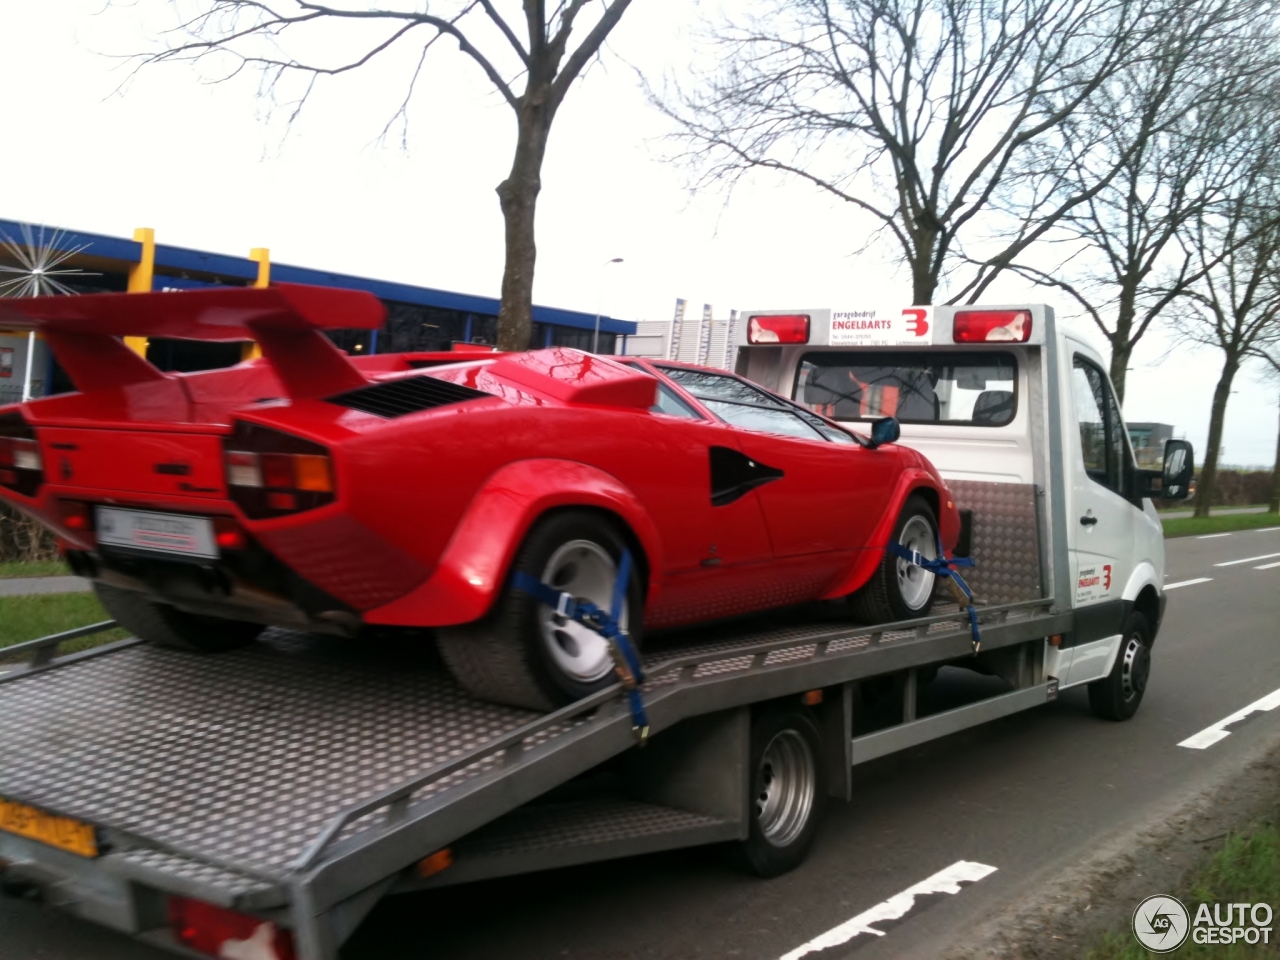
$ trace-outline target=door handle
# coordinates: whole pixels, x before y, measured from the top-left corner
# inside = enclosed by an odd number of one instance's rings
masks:
[[[1098,518],[1090,514],[1085,515],[1080,517],[1080,524],[1084,526],[1091,526],[1097,524]]]

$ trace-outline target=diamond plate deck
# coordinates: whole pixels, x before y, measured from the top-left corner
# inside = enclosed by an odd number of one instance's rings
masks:
[[[1012,603],[1040,599],[1044,596],[1040,566],[1040,548],[1035,489],[1034,485],[952,480],[947,483],[954,493],[957,507],[973,511],[972,550],[975,567],[961,572],[982,603],[989,605]]]

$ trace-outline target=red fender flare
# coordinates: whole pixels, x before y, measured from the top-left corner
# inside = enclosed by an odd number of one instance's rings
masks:
[[[663,561],[659,531],[633,492],[611,475],[581,462],[552,459],[531,459],[511,463],[494,472],[480,488],[461,519],[430,577],[414,591],[364,615],[367,623],[424,626],[444,626],[471,622],[484,616],[495,599],[521,542],[537,518],[552,509],[571,506],[600,508],[621,517],[638,540],[650,572],[648,602],[653,600]]]

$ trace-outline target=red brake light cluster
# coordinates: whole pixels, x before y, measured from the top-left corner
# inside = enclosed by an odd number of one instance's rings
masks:
[[[252,424],[238,423],[234,434],[223,443],[227,482],[232,500],[252,519],[263,519],[291,514],[317,508],[333,501],[337,492],[329,452],[319,444],[278,431]]]
[[[169,898],[169,919],[175,938],[188,949],[215,957],[241,956],[277,960],[295,960],[296,955],[292,934],[277,927],[273,922],[184,897],[174,896]]]
[[[808,344],[810,332],[810,315],[753,315],[748,318],[748,344]]]
[[[27,497],[34,496],[43,481],[43,465],[41,451],[33,428],[16,413],[0,417],[0,485]]]
[[[1030,311],[1022,310],[998,311],[984,310],[956,311],[954,316],[953,339],[958,343],[993,342],[1028,342],[1032,328],[1032,317]]]

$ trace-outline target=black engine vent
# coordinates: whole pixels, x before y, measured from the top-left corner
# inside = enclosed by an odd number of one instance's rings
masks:
[[[390,419],[427,409],[492,396],[484,392],[429,376],[423,376],[380,382],[328,398],[329,402]]]

